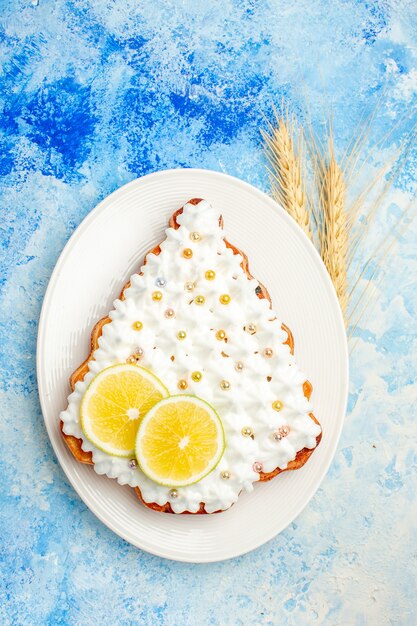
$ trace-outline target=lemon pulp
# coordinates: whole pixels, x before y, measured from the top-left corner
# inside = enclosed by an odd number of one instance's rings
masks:
[[[175,395],[162,400],[149,411],[139,426],[136,442],[136,457],[142,470],[150,479],[159,484],[169,486],[185,486],[199,481],[216,467],[224,451],[224,434],[220,419],[216,412],[208,403],[194,396],[184,395]]]
[[[82,429],[86,437],[98,448],[112,455],[126,457],[134,455],[136,437],[139,425],[143,417],[155,404],[168,395],[167,389],[154,375],[143,367],[127,364],[118,364],[105,369],[95,376],[88,387],[82,399],[80,410],[80,416]]]

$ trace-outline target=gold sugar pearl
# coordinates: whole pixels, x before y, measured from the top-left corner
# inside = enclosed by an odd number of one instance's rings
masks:
[[[226,305],[230,303],[231,299],[230,295],[228,294],[222,294],[219,298],[220,303],[224,305]]]
[[[202,378],[202,373],[198,371],[196,371],[191,374],[191,377],[194,382],[200,382]]]
[[[175,313],[173,309],[172,308],[168,308],[165,312],[165,317],[169,319],[175,317]]]
[[[283,404],[280,400],[277,400],[272,403],[272,407],[275,411],[279,411],[278,412],[282,410],[284,405]]]
[[[223,479],[227,480],[231,478],[231,473],[229,471],[225,470],[223,471],[222,471],[220,475],[222,479]]]
[[[226,338],[226,332],[223,330],[221,329],[216,332],[216,339],[220,340],[219,341],[227,339]]]
[[[237,361],[235,365],[235,370],[239,372],[240,372],[244,369],[244,365],[242,361]]]
[[[247,426],[245,427],[243,427],[241,431],[241,434],[246,437],[252,437],[253,435],[253,431],[251,427]]]
[[[162,300],[163,295],[162,294],[160,291],[155,291],[152,293],[152,297],[153,301],[158,301]]]
[[[186,332],[184,330],[180,330],[177,334],[177,338],[180,340],[184,340],[186,337]]]
[[[187,389],[188,385],[187,381],[183,379],[182,379],[180,380],[179,380],[177,385],[179,389],[183,391]]]
[[[189,236],[190,240],[194,242],[198,242],[201,238],[201,234],[195,231],[193,232],[191,232]]]
[[[273,350],[270,348],[265,348],[263,352],[264,357],[269,358],[271,358],[273,355]]]
[[[132,364],[136,364],[142,357],[144,353],[143,349],[139,347],[138,346],[135,353],[131,354],[126,360],[127,363]]]
[[[216,275],[215,271],[211,270],[207,270],[205,273],[205,278],[210,281],[215,279]]]
[[[182,256],[187,259],[191,259],[193,255],[193,251],[189,248],[185,248],[182,253]]]
[[[195,299],[195,303],[198,305],[203,305],[205,301],[205,300],[204,296],[200,295],[197,295]]]
[[[245,331],[249,333],[250,334],[255,334],[256,332],[256,325],[253,323],[249,323],[244,327]]]
[[[132,324],[132,328],[137,331],[141,331],[143,327],[143,323],[140,321],[136,321]]]
[[[220,384],[221,389],[224,390],[229,390],[231,386],[229,381],[225,380],[222,380]]]
[[[184,285],[184,289],[189,292],[191,292],[193,291],[195,287],[195,283],[191,281],[187,281]]]

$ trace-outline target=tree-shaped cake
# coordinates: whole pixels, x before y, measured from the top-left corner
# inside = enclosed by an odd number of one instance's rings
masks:
[[[251,491],[255,482],[272,478],[282,471],[302,466],[320,441],[321,431],[309,401],[311,386],[294,362],[292,335],[272,311],[267,290],[250,275],[246,256],[225,239],[220,215],[207,201],[194,199],[173,215],[164,241],[147,255],[140,273],[133,275],[108,317],[97,323],[92,336],[93,349],[88,359],[72,376],[73,391],[68,399],[68,408],[61,413],[63,435],[78,460],[92,463],[96,472],[134,487],[145,506],[165,512],[210,513],[226,509],[236,502],[241,491]]]

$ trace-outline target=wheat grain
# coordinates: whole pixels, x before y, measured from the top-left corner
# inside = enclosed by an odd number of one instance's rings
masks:
[[[295,220],[311,240],[313,239],[308,205],[303,174],[304,166],[304,144],[302,135],[300,132],[296,150],[294,144],[294,123],[286,117],[277,118],[277,126],[269,126],[270,134],[262,130],[266,154],[271,166],[269,170],[271,181],[271,191],[274,198]]]
[[[348,247],[348,227],[345,206],[345,182],[342,171],[335,158],[332,140],[329,146],[330,159],[327,166],[321,167],[318,173],[320,189],[320,199],[322,218],[319,233],[321,255],[334,285],[345,320],[348,302],[347,287],[347,266],[346,262]]]

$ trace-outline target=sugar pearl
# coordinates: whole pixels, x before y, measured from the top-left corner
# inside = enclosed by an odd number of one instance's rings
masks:
[[[172,308],[168,308],[165,312],[165,317],[168,318],[173,318],[175,315],[175,313],[173,309]]]
[[[201,238],[200,234],[198,232],[194,231],[195,232],[191,232],[189,236],[191,241],[196,242],[200,240]]]
[[[162,294],[160,291],[156,291],[152,293],[152,298],[154,301],[158,301],[162,300],[163,295]]]
[[[225,470],[223,471],[222,471],[220,475],[222,479],[226,479],[227,480],[231,478],[231,473],[229,471]]]
[[[193,254],[192,250],[189,248],[185,248],[182,253],[183,257],[187,259],[188,259],[192,258]]]
[[[250,334],[255,334],[256,332],[256,326],[254,323],[250,323],[245,326],[246,333],[247,332]]]
[[[191,374],[191,377],[194,382],[200,382],[202,378],[202,376],[201,372],[197,371],[196,371]]]
[[[244,365],[242,361],[237,361],[235,364],[235,370],[239,372],[243,370],[244,369]]]
[[[205,300],[204,296],[200,295],[197,295],[195,299],[195,303],[198,305],[203,305],[205,301]]]
[[[143,323],[140,321],[135,321],[132,325],[133,329],[137,331],[138,331],[142,330],[143,326]]]
[[[186,337],[186,332],[184,330],[180,330],[177,334],[177,338],[180,340],[184,340]]]
[[[253,464],[253,470],[258,473],[261,473],[263,470],[263,464],[257,461]]]
[[[222,380],[220,384],[220,386],[222,390],[229,390],[231,385],[230,386],[230,382],[226,380]]]
[[[241,431],[242,435],[246,437],[252,437],[253,435],[253,431],[251,427],[247,426],[245,427],[243,427]]]
[[[207,270],[205,273],[205,276],[206,280],[210,280],[210,281],[215,279],[216,275],[215,271],[211,270]]]
[[[130,469],[133,469],[137,468],[138,464],[136,460],[137,459],[130,459],[128,463],[128,465]]]
[[[191,292],[193,291],[195,287],[195,283],[191,281],[187,281],[184,285],[184,289],[189,292]]]
[[[187,381],[183,379],[179,380],[177,385],[180,390],[182,390],[182,391],[187,389],[188,385]]]
[[[165,287],[166,283],[167,282],[165,278],[161,277],[157,277],[155,281],[155,285],[160,288],[161,288]]]
[[[272,407],[275,411],[279,411],[278,412],[282,410],[284,405],[283,404],[280,400],[277,400],[272,403]]]
[[[279,441],[286,437],[289,433],[290,429],[287,425],[279,427],[276,431],[273,432],[273,438],[277,441]]]
[[[179,495],[177,490],[175,489],[171,489],[169,493],[170,498],[174,499],[178,497]]]
[[[230,295],[228,294],[222,294],[219,298],[220,303],[224,305],[226,305],[230,303],[231,299]]]
[[[263,355],[267,358],[271,358],[273,355],[273,350],[270,348],[265,348],[263,352]]]
[[[216,338],[219,340],[224,340],[226,337],[226,332],[223,330],[221,329],[216,332]]]
[[[136,364],[142,357],[144,353],[143,349],[141,348],[137,348],[135,353],[129,356],[126,360],[127,363],[132,364]]]

